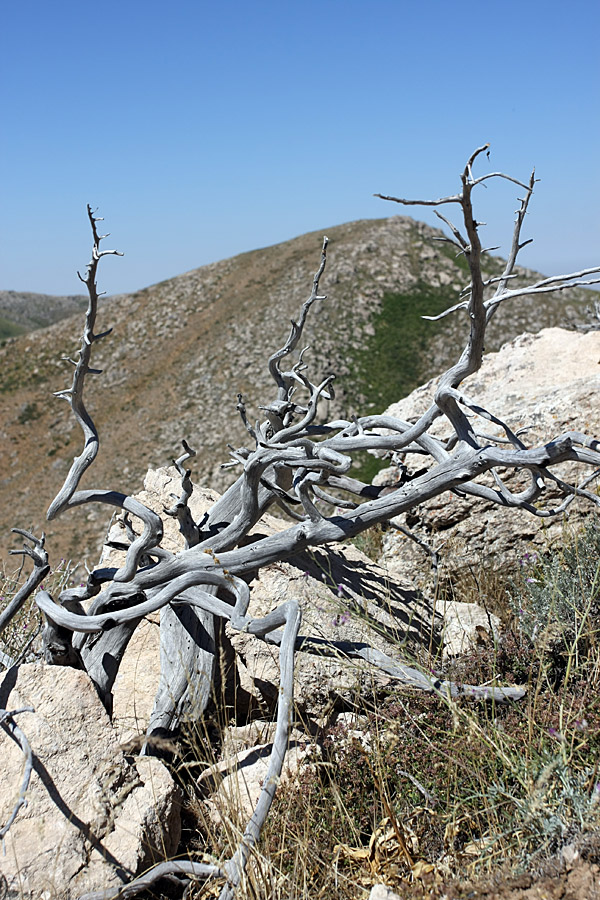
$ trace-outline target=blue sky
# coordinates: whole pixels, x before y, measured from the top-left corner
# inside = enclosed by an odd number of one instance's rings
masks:
[[[600,264],[599,215],[599,4],[595,2],[482,2],[359,0],[172,2],[125,0],[97,3],[24,0],[3,6],[0,42],[2,109],[0,224],[0,288],[58,293],[80,292],[75,270],[86,266],[90,244],[84,204],[98,206],[114,244],[127,255],[121,260],[107,259],[99,285],[110,293],[134,290],[218,259],[347,221],[396,214],[401,208],[373,198],[375,192],[428,199],[456,191],[463,162],[477,145],[492,142],[491,167],[525,179],[534,165],[540,179],[525,234],[536,238],[521,261],[548,273]],[[479,218],[489,223],[485,242],[507,244],[515,205],[515,186],[491,186],[481,190]],[[433,222],[432,212],[409,210],[410,214]]]

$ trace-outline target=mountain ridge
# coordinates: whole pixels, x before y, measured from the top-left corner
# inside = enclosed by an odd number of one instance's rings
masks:
[[[107,299],[100,305],[97,332],[113,327],[113,333],[96,347],[93,364],[104,371],[100,377],[87,379],[86,399],[100,433],[100,453],[82,486],[137,492],[148,466],[164,465],[177,455],[184,437],[199,454],[192,462],[195,482],[222,489],[238,471],[219,467],[228,460],[227,442],[239,446],[249,439],[236,411],[237,393],[244,394],[251,422],[275,393],[266,360],[286,339],[290,322],[310,293],[313,275],[319,263],[323,231],[317,231],[200,267],[128,295]],[[305,333],[312,381],[336,371],[336,397],[326,414],[346,416],[384,408],[390,401],[386,393],[412,388],[454,360],[465,342],[467,324],[462,313],[436,323],[422,322],[419,317],[452,306],[466,279],[464,264],[436,240],[443,232],[405,216],[394,216],[387,219],[359,220],[329,229],[328,263],[320,287],[329,298],[313,306]],[[94,565],[108,515],[102,507],[71,512],[51,523],[44,523],[45,509],[62,482],[74,455],[81,452],[81,435],[67,405],[50,395],[66,386],[71,375],[61,357],[73,356],[80,341],[82,317],[76,314],[44,329],[7,339],[0,349],[0,435],[4,449],[0,459],[0,557],[11,547],[10,526],[47,530],[50,553],[79,560],[84,555]],[[523,331],[558,324],[573,328],[585,326],[590,295],[580,288],[567,297],[524,298],[491,320],[488,346],[491,351]],[[498,274],[503,264],[498,257],[486,257],[485,274]],[[519,269],[520,278],[535,279],[535,273]],[[34,484],[43,484],[43,497]]]

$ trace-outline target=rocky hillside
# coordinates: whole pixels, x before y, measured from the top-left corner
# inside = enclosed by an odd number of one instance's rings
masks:
[[[60,296],[14,291],[0,291],[0,340],[32,330],[46,327],[74,314],[85,310],[87,297],[80,295]]]
[[[97,331],[113,327],[113,333],[98,346],[94,364],[104,373],[88,382],[88,404],[101,433],[101,452],[83,486],[137,492],[148,466],[164,465],[177,454],[183,437],[199,452],[194,465],[195,481],[221,489],[236,470],[219,468],[228,458],[227,443],[242,445],[247,437],[235,409],[238,391],[244,394],[251,420],[259,415],[258,407],[274,395],[266,358],[286,340],[290,321],[310,292],[312,276],[319,263],[322,235],[321,231],[219,262],[103,304]],[[329,230],[329,260],[320,286],[329,299],[314,307],[306,332],[313,375],[337,372],[336,397],[328,413],[337,415],[383,409],[457,357],[467,326],[463,312],[436,323],[421,321],[421,314],[434,314],[453,304],[466,279],[464,264],[435,239],[442,233],[406,217],[353,222]],[[0,557],[13,545],[10,527],[46,528],[52,561],[62,557],[95,561],[106,523],[106,509],[78,511],[51,523],[44,523],[45,510],[63,480],[73,456],[81,451],[81,435],[65,403],[51,396],[67,384],[71,368],[60,358],[75,354],[82,321],[78,314],[44,329],[5,340],[0,352]],[[582,290],[534,301],[520,300],[499,312],[489,329],[488,351],[523,332],[557,324],[573,328],[589,326],[589,293]],[[488,274],[497,274],[502,264],[496,257],[488,258]]]

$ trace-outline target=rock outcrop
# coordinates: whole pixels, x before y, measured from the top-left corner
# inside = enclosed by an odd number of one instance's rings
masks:
[[[181,832],[178,791],[169,773],[159,759],[147,757],[134,760],[125,756],[89,676],[79,670],[28,663],[4,673],[0,685],[0,707],[11,709],[32,707],[34,712],[22,712],[17,719],[33,750],[33,771],[27,795],[27,805],[20,810],[5,839],[6,852],[0,859],[2,896],[16,900],[72,900],[84,892],[119,887],[157,859],[163,859],[176,851]],[[6,731],[0,729],[0,753],[2,760],[2,778],[0,790],[0,822],[6,823],[16,800],[24,766],[23,752]]]
[[[551,327],[535,335],[525,334],[486,357],[480,370],[462,386],[468,396],[508,424],[528,446],[535,446],[570,430],[581,431],[593,437],[600,435],[600,406],[597,399],[600,388],[600,330],[583,334]],[[395,521],[410,528],[431,546],[440,549],[447,577],[453,577],[469,568],[475,572],[516,563],[525,553],[543,549],[564,538],[565,517],[539,518],[524,510],[508,509],[471,498],[465,500],[446,492]],[[425,568],[423,550],[403,536],[390,531],[386,536],[382,563],[401,577],[412,577]],[[409,421],[415,420],[429,405],[435,389],[434,379],[388,409],[387,413]],[[569,508],[569,520],[575,527],[595,512],[589,501],[575,499]],[[502,435],[502,429],[480,418],[477,429],[491,435]],[[574,464],[565,464],[555,473],[567,478],[577,478]],[[511,476],[507,482],[512,489],[517,485],[519,476]],[[394,475],[385,469],[377,478],[384,479]],[[596,490],[593,481],[587,490]]]

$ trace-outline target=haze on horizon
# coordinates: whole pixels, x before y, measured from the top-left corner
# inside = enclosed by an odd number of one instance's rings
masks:
[[[2,104],[3,118],[0,288],[58,294],[82,293],[77,274],[89,260],[90,240],[84,205],[97,206],[111,235],[106,244],[125,252],[125,258],[104,264],[99,287],[110,294],[132,291],[219,259],[352,220],[406,214],[440,226],[432,211],[387,204],[371,196],[377,192],[430,200],[456,191],[466,158],[480,144],[491,142],[490,168],[526,180],[534,164],[540,179],[523,236],[536,241],[522,253],[521,263],[549,274],[600,264],[598,223],[599,69],[597,42],[600,8],[589,0],[575,0],[568,9],[554,0],[479,5],[431,0],[418,5],[392,0],[337,0],[295,3],[183,0],[167,8],[154,0],[107,1],[101,8],[68,0],[54,4],[25,0],[4,7],[2,43]],[[494,184],[479,190],[479,214],[489,225],[482,240],[507,250],[518,187]]]

